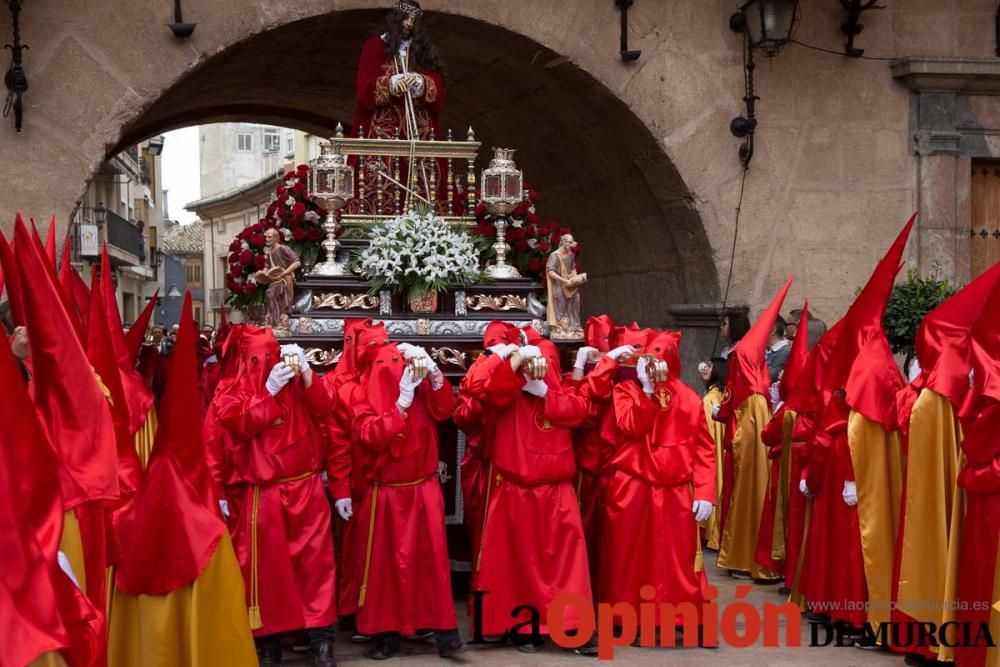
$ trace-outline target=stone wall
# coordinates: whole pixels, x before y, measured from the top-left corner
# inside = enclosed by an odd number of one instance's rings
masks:
[[[489,139],[516,141],[530,179],[543,193],[543,212],[579,229],[588,268],[598,279],[584,298],[588,308],[661,325],[671,302],[718,302],[728,271],[741,172],[728,122],[743,109],[740,39],[727,28],[736,1],[638,0],[630,13],[630,47],[643,50],[638,62],[624,65],[618,57],[618,13],[608,0],[447,0],[425,0],[429,22],[454,71],[448,116],[456,126],[470,117]],[[173,4],[96,0],[68,5],[60,0],[32,0],[21,13],[29,89],[24,132],[15,136],[11,120],[0,122],[0,154],[4,187],[0,193],[0,226],[7,231],[16,209],[42,219],[54,212],[65,221],[99,162],[124,136],[212,119],[255,119],[314,130],[349,113],[354,61],[338,44],[353,34],[352,53],[373,20],[368,0],[300,0],[296,2],[185,0],[185,18],[198,24],[192,39],[176,41],[166,27]],[[933,198],[921,189],[910,134],[912,92],[894,80],[887,60],[849,60],[793,44],[774,59],[758,61],[756,82],[759,101],[756,152],[747,179],[729,302],[748,303],[754,316],[790,274],[796,275],[788,308],[808,297],[813,310],[828,322],[837,318],[910,212]],[[996,3],[982,0],[888,0],[889,9],[867,13],[857,44],[873,57],[934,56],[993,57]],[[804,1],[797,39],[836,51],[843,47],[841,4],[836,0]],[[962,253],[959,245],[941,243],[910,254],[924,264],[932,253]],[[0,34],[9,39],[9,14],[1,13]],[[996,97],[979,102],[994,113]],[[267,34],[291,36],[284,41],[266,41]],[[942,257],[948,267],[962,264],[953,257]],[[239,46],[259,43],[251,53]]]

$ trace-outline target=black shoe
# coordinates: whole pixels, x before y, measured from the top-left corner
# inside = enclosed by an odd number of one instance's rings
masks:
[[[533,654],[538,652],[545,642],[542,638],[528,636],[524,638],[514,636],[513,641],[517,650],[523,653]]]
[[[781,578],[775,579],[753,578],[753,582],[758,585],[762,585],[767,586],[774,585],[779,583],[783,580]]]
[[[462,653],[468,650],[468,646],[458,638],[454,638],[449,641],[438,650],[440,657],[445,658],[451,657],[460,653]]]
[[[257,652],[259,667],[274,667],[280,663],[281,659],[281,650],[280,646],[270,645],[258,647]]]
[[[399,651],[399,646],[387,640],[381,639],[377,642],[376,647],[367,653],[367,657],[374,660],[385,660],[394,656]]]
[[[314,667],[336,667],[336,662],[333,650],[333,642],[329,641],[323,641],[318,644],[313,655],[313,663]]]
[[[351,643],[365,643],[369,642],[373,637],[356,631],[352,634],[351,639]]]
[[[592,637],[588,642],[581,646],[573,649],[564,649],[577,655],[593,657],[598,655],[598,645],[596,639]]]
[[[752,578],[748,572],[732,570],[729,573],[731,577],[740,580],[751,580]]]

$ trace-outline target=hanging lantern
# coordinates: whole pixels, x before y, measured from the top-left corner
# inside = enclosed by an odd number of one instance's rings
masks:
[[[523,199],[523,174],[517,167],[513,159],[514,149],[494,148],[494,156],[489,165],[482,173],[482,200],[488,211],[494,215],[509,215]]]

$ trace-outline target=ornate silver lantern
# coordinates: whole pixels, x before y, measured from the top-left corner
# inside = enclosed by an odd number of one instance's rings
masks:
[[[487,209],[494,217],[494,223],[497,233],[496,242],[492,245],[496,255],[496,263],[486,267],[485,272],[491,279],[514,279],[522,277],[517,269],[506,262],[506,254],[510,247],[505,240],[505,231],[508,224],[506,217],[523,201],[523,175],[512,158],[514,149],[494,148],[494,157],[487,168],[483,170],[481,183],[482,200]]]
[[[350,268],[345,264],[337,261],[336,257],[339,246],[336,236],[339,227],[336,217],[336,212],[345,206],[354,195],[354,169],[348,165],[345,157],[339,153],[332,142],[322,142],[320,148],[322,154],[312,163],[311,174],[311,191],[313,198],[319,201],[327,210],[327,216],[322,226],[327,238],[321,244],[326,254],[326,260],[314,266],[311,275],[328,276],[351,276]]]

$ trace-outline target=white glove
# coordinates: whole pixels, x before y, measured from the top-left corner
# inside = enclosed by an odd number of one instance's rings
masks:
[[[408,359],[414,358],[418,355],[417,351],[423,348],[419,347],[408,343],[402,342],[397,344],[397,347],[404,357]]]
[[[78,588],[80,587],[79,583],[74,573],[68,557],[62,550],[57,552],[57,561],[60,568]]]
[[[858,501],[856,487],[856,483],[852,481],[845,481],[842,496],[846,505],[852,507],[857,505]]]
[[[287,366],[284,362],[278,362],[272,369],[266,382],[266,389],[273,397],[289,382],[293,379],[295,375],[294,371]]]
[[[426,365],[431,375],[441,372],[439,368],[425,348],[405,343],[401,343],[396,346],[406,359],[413,359],[422,358],[426,359]]]
[[[622,357],[635,352],[635,347],[631,345],[622,345],[611,350],[606,354],[617,362]]]
[[[403,372],[399,385],[400,391],[397,401],[397,405],[403,412],[412,405],[416,388],[418,387],[422,380],[415,379],[412,370],[406,367]]]
[[[692,510],[695,516],[695,521],[699,523],[706,520],[712,514],[713,506],[711,502],[700,500],[695,500],[693,503]]]
[[[586,365],[588,359],[591,354],[598,351],[595,347],[584,346],[579,349],[577,353],[574,368],[582,370]]]
[[[802,493],[806,498],[810,498],[815,495],[809,489],[805,479],[801,479],[799,486],[800,493]]]
[[[548,389],[547,385],[544,380],[538,379],[540,380],[528,380],[521,390],[543,399],[546,396]]]
[[[525,359],[537,357],[541,357],[542,355],[541,350],[537,346],[531,345],[526,345],[518,348],[518,350],[522,359]]]
[[[721,404],[716,404],[714,405],[713,405],[711,413],[713,418],[717,418],[721,408]]]
[[[226,520],[230,517],[230,510],[228,505],[228,501],[225,499],[219,499],[219,505],[221,513]]]
[[[777,382],[769,386],[770,402],[776,411],[781,402],[780,393],[780,383]]]
[[[654,390],[654,385],[652,380],[648,376],[645,363],[639,362],[636,367],[638,378],[642,386],[644,392],[651,395]]]
[[[491,353],[505,360],[510,357],[512,353],[518,350],[518,346],[514,344],[499,344],[489,347],[488,349]]]
[[[352,500],[349,496],[335,501],[335,508],[338,514],[344,521],[348,521],[352,518],[353,510]]]

